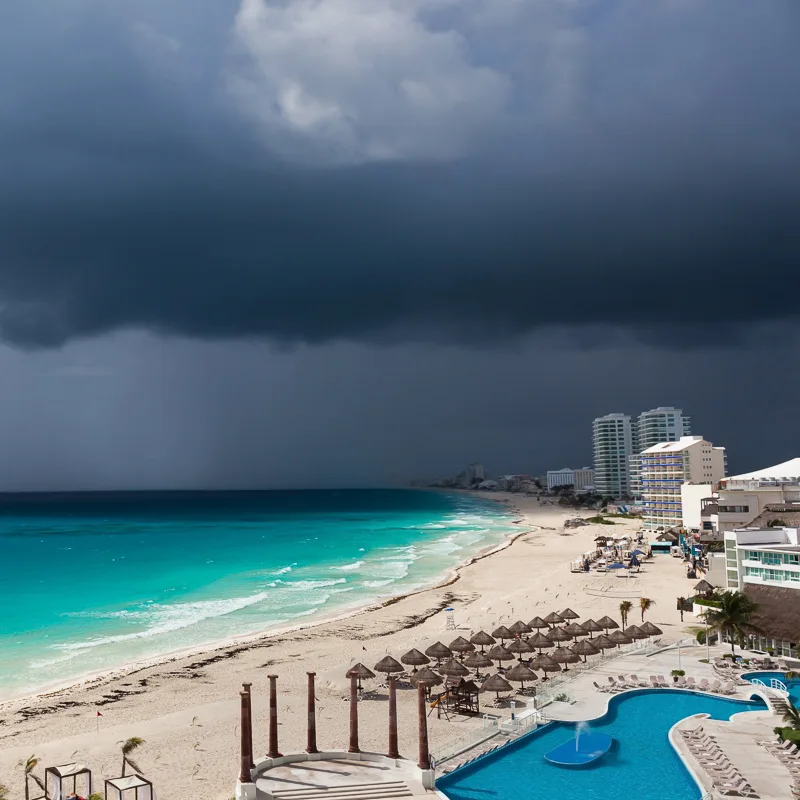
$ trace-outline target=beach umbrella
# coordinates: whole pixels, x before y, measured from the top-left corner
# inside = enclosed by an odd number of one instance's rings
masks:
[[[412,649],[402,656],[400,660],[403,664],[414,666],[413,672],[417,673],[417,667],[426,665],[430,663],[430,659],[422,652],[416,649]]]
[[[504,677],[508,680],[521,683],[521,689],[524,689],[524,681],[532,682],[538,680],[537,674],[531,669],[523,664],[519,663],[507,670]]]
[[[525,639],[516,639],[506,646],[506,650],[512,653],[517,654],[520,660],[522,659],[522,653],[531,653],[534,649]]]
[[[529,628],[534,629],[544,629],[550,627],[546,621],[539,616],[537,616],[527,623]]]
[[[623,634],[632,640],[640,640],[648,638],[648,634],[645,633],[642,629],[635,625],[631,625],[623,630]]]
[[[498,639],[504,640],[507,639],[513,639],[514,635],[506,626],[501,626],[492,632],[492,636]]]
[[[554,643],[547,635],[537,632],[528,639],[528,644],[539,650],[553,647]]]
[[[579,615],[569,608],[567,608],[560,612],[559,611],[560,616],[565,620],[574,620],[579,618]]]
[[[405,671],[403,665],[391,656],[387,655],[374,666],[374,671],[386,673],[388,675],[394,673],[401,673]]]
[[[445,677],[463,677],[469,674],[469,669],[455,659],[451,658],[442,662],[438,668],[438,672]]]
[[[450,643],[449,647],[451,651],[461,654],[462,660],[464,654],[475,650],[475,645],[463,637],[459,637]]]
[[[629,644],[634,641],[623,632],[619,630],[615,630],[608,638],[616,645]]]
[[[546,673],[549,672],[559,672],[562,667],[547,654],[538,653],[529,662],[529,666],[531,669],[540,670]]]
[[[583,656],[583,660],[586,661],[586,656],[591,655],[595,655],[600,653],[600,648],[595,645],[591,640],[585,639],[578,642],[570,648],[576,654]]]
[[[470,642],[477,646],[481,646],[481,652],[483,652],[485,647],[495,645],[496,640],[485,631],[481,630],[470,638]]]
[[[573,622],[566,626],[564,630],[569,634],[575,639],[584,636],[588,635],[588,633],[581,624]]]
[[[594,632],[601,632],[604,630],[603,627],[593,620],[589,619],[582,623],[581,624],[584,630],[589,633],[590,639]]]
[[[608,616],[604,616],[596,622],[606,631],[610,629],[615,629],[620,627],[617,622]]]
[[[544,621],[551,625],[554,625],[565,622],[564,618],[555,612],[551,612],[549,615],[544,618]]]
[[[433,686],[439,685],[443,683],[443,678],[428,667],[423,667],[410,677],[410,681],[415,685],[422,684],[429,689]]]
[[[438,641],[429,647],[424,651],[426,656],[436,659],[438,663],[443,659],[452,657],[452,651],[443,644]]]
[[[607,565],[606,569],[611,570],[626,569],[626,567],[623,563],[619,562],[617,562]]]
[[[708,594],[713,592],[715,587],[710,584],[706,579],[702,579],[693,587],[693,591]]]
[[[486,679],[481,686],[481,691],[493,691],[497,693],[498,701],[500,692],[512,691],[512,687],[508,681],[500,674],[495,674]]]
[[[637,548],[632,552],[632,556],[646,556],[645,552]]]
[[[375,674],[371,670],[361,663],[359,662],[347,670],[345,677],[350,678],[354,675],[358,678],[358,689],[362,688],[361,683],[363,679],[370,679],[375,678]]]
[[[649,621],[645,621],[641,626],[639,626],[641,630],[649,636],[661,635],[663,631],[655,625]]]
[[[628,565],[628,569],[630,569],[634,567],[639,568],[640,568],[640,563],[635,554],[633,555],[632,555]]]
[[[611,640],[610,637],[605,634],[602,634],[590,640],[594,645],[602,650],[609,649],[616,647],[616,643]]]
[[[469,654],[468,654],[462,663],[468,668],[476,670],[476,677],[480,678],[480,668],[492,667],[493,663],[491,659],[487,654],[479,652],[474,652]]]
[[[571,641],[573,637],[562,627],[558,627],[556,626],[551,629],[547,635],[549,639],[555,642],[560,642]]]
[[[490,649],[486,655],[494,661],[502,661],[513,660],[514,655],[501,645],[496,645]]]
[[[581,660],[580,656],[568,648],[560,646],[555,648],[551,654],[548,654],[557,664],[565,664],[564,671],[568,670],[567,664],[580,662]]]
[[[528,625],[521,621],[517,621],[510,626],[509,629],[515,636],[519,636],[531,633],[532,629]]]

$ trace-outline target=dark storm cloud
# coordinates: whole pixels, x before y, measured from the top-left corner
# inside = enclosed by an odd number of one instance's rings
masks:
[[[128,326],[205,338],[264,336],[281,342],[337,340],[494,340],[550,325],[605,325],[676,346],[730,336],[749,324],[795,318],[800,256],[800,94],[800,69],[790,34],[798,12],[791,1],[759,3],[757,13],[721,2],[561,3],[363,3],[359,0],[271,4],[247,0],[217,6],[131,2],[121,11],[99,13],[95,2],[70,2],[51,15],[26,9],[2,12],[0,65],[8,91],[0,109],[0,337],[15,345],[39,348]],[[339,75],[342,59],[309,41],[303,15],[311,12],[360,63]],[[387,87],[401,87],[409,97],[396,103]],[[462,45],[436,33],[456,30]],[[366,48],[383,31],[376,54]],[[440,112],[444,97],[459,100]],[[358,24],[371,15],[360,40]]]

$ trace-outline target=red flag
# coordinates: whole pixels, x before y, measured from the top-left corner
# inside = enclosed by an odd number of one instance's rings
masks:
[[[97,717],[101,717],[104,715],[101,712],[97,711]]]

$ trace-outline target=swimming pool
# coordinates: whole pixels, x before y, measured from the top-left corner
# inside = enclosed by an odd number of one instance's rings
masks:
[[[707,713],[714,719],[727,719],[734,713],[762,708],[764,703],[739,701],[677,690],[644,690],[611,697],[607,714],[589,723],[589,731],[607,733],[615,739],[614,746],[601,760],[578,770],[555,766],[544,762],[544,754],[575,735],[575,724],[552,723],[438,780],[437,787],[452,800],[509,800],[513,798],[581,800],[618,800],[623,795],[641,800],[698,800],[701,792],[668,741],[668,732],[677,721],[694,714]]]
[[[793,679],[787,680],[784,672],[753,672],[742,674],[746,680],[759,679],[769,686],[770,679],[774,678],[783,682],[786,686],[790,696],[792,703],[796,706],[800,705],[800,679]]]

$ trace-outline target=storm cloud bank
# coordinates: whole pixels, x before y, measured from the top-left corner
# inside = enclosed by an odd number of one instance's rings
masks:
[[[48,347],[126,327],[205,338],[262,337],[281,342],[456,340],[474,342],[520,336],[542,326],[609,326],[668,345],[705,344],[719,325],[727,332],[795,317],[800,257],[800,63],[795,50],[800,11],[793,0],[746,2],[663,0],[307,0],[161,3],[131,0],[112,10],[98,0],[37,3],[0,11],[0,65],[5,83],[0,118],[0,339],[19,347]]]

